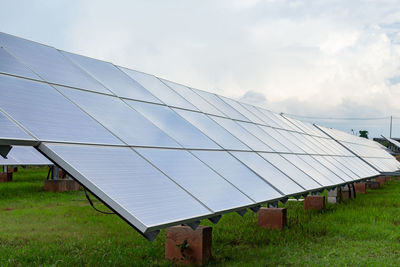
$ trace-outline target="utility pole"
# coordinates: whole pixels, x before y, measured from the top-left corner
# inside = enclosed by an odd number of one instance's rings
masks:
[[[392,116],[390,116],[390,138],[392,138]]]

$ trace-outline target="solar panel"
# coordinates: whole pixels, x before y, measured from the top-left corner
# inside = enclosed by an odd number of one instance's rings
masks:
[[[149,120],[176,140],[180,144],[187,148],[219,149],[220,147],[203,133],[194,126],[184,119],[171,109],[167,107],[158,105],[134,101],[128,100],[126,102],[133,108],[139,112]]]
[[[131,99],[146,101],[156,103],[163,103],[159,100],[137,82],[121,71],[115,66],[110,63],[86,57],[66,52],[62,52],[62,54],[69,58],[75,63],[81,67],[91,75],[97,80],[103,84],[106,88],[118,95],[122,97],[133,98]]]
[[[389,173],[398,171],[400,167],[400,163],[392,156],[388,152],[383,149],[379,143],[363,138],[361,138],[333,129],[326,128],[321,126],[316,127],[335,140],[345,148],[352,153],[356,155],[371,167],[377,171],[382,173],[387,172]]]
[[[196,93],[190,88],[164,79],[159,79],[172,89],[186,99],[199,110],[203,112],[203,113],[220,116],[225,116],[224,114]]]
[[[41,80],[39,76],[38,76],[30,70],[9,53],[2,47],[0,47],[0,73],[8,74],[25,77],[31,79]]]
[[[0,35],[0,145],[15,145],[23,141],[27,145],[35,145],[38,150],[62,168],[148,239],[154,239],[158,231],[165,227],[186,223],[195,227],[200,219],[213,218],[227,212],[240,211],[267,203],[373,177],[387,170],[396,171],[400,169],[400,164],[373,142],[320,128],[251,105],[179,84],[147,74],[83,56],[73,54],[5,34]]]
[[[91,90],[103,93],[111,93],[107,89],[89,75],[83,71],[62,55],[59,51],[54,48],[19,38],[6,34],[0,32],[0,45],[7,49],[7,51],[17,58],[38,75],[47,82]]]
[[[198,110],[185,99],[163,83],[162,81],[155,76],[136,71],[125,68],[120,67],[120,69],[126,73],[129,76],[140,84],[151,93],[163,102],[168,105],[181,108],[192,110]]]
[[[180,147],[180,145],[160,129],[131,107],[118,97],[96,94],[64,87],[57,87],[61,92],[96,120],[104,125],[108,129],[114,133],[125,143],[129,145],[142,146],[167,147]]]
[[[26,166],[30,165],[31,166],[36,165],[34,166],[47,165],[52,165],[54,164],[50,161],[34,148],[33,147],[25,146],[13,146],[11,150],[7,156],[7,159],[0,157],[0,165],[10,165],[15,166],[19,165]]]
[[[0,78],[0,108],[23,126],[34,136],[39,140],[90,143],[96,142],[106,144],[123,144],[118,140],[112,134],[86,114],[52,87],[47,84],[24,79],[1,75]]]

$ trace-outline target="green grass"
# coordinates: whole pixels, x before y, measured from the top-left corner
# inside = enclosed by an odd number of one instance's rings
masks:
[[[383,266],[400,266],[400,181],[393,180],[381,189],[370,191],[365,195],[358,195],[356,199],[337,205],[329,205],[324,212],[305,212],[301,202],[290,202],[285,205],[288,209],[288,227],[282,231],[260,229],[256,225],[256,215],[250,211],[242,218],[235,213],[224,215],[219,223],[213,226],[213,259],[208,265],[233,266]],[[14,174],[14,182],[0,184],[0,266],[143,266],[171,266],[170,262],[163,259],[165,234],[163,230],[152,244],[147,241],[121,219],[114,215],[103,215],[93,210],[87,202],[83,192],[52,193],[43,191],[43,182],[47,174],[47,168],[30,168],[26,170],[19,168],[19,172]],[[100,203],[96,202],[97,207],[107,210]],[[202,224],[213,225],[206,220]]]

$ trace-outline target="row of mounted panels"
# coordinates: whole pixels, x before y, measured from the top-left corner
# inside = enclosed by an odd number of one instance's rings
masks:
[[[368,139],[362,138],[346,133],[339,131],[335,129],[330,129],[320,126],[316,126],[319,128],[332,138],[336,140],[350,151],[360,157],[367,162],[377,170],[381,172],[393,172],[397,170],[399,163],[392,155],[387,152],[387,148],[377,142]]]
[[[139,231],[145,235],[166,226],[208,218],[213,218],[221,213],[253,207],[268,202],[376,176],[379,172],[357,156],[344,145],[313,125],[272,113],[264,109],[160,79],[154,76],[120,67],[101,61],[65,52],[43,45],[0,33],[0,94],[0,140],[13,142],[25,141],[38,146],[39,150],[95,194]],[[385,153],[370,157],[376,164],[392,171],[398,170],[400,165],[395,163]],[[375,148],[359,142],[362,149],[367,150]]]
[[[222,117],[292,130],[299,130],[294,127],[282,122],[273,113],[260,109],[255,109],[252,105],[245,106],[234,100],[203,91],[191,88],[155,77],[155,76],[116,66],[110,63],[58,50],[54,48],[5,34],[0,32],[0,72],[39,81],[45,81],[52,84],[81,89],[108,95],[117,96],[122,98],[158,104],[195,111]]]
[[[59,86],[52,86],[48,84],[10,76],[0,75],[0,108],[4,113],[0,115],[0,120],[5,127],[0,128],[1,139],[14,138],[55,142],[100,144],[126,146],[162,147],[173,148],[251,151],[325,155],[355,156],[329,137],[318,137],[309,134],[274,128],[249,122],[237,121],[230,119],[197,112],[137,101]]]
[[[240,210],[294,195],[298,195],[355,181],[380,174],[356,157],[320,156],[232,151],[185,150],[154,148],[138,148],[42,143],[39,149],[93,192],[142,232],[152,231],[171,225],[207,217],[212,217],[225,212]]]

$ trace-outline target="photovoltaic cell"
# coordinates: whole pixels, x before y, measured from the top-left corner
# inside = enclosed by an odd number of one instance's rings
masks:
[[[256,202],[265,202],[282,197],[282,195],[278,192],[250,169],[227,152],[223,151],[192,151],[193,154],[234,185]]]
[[[287,176],[265,160],[260,156],[255,153],[249,152],[232,152],[233,155],[242,162],[264,179],[276,188],[281,192],[286,195],[296,194],[302,192],[307,190],[297,184]]]
[[[251,123],[242,122],[238,123],[245,129],[255,136],[264,143],[268,145],[268,147],[270,147],[276,152],[291,152],[285,146],[277,141],[261,128],[263,126],[259,126]]]
[[[244,144],[235,137],[228,132],[228,131],[206,115],[202,113],[190,111],[179,109],[172,109],[182,117],[198,128],[210,138],[222,147],[226,149],[235,150],[250,150],[250,148]]]
[[[7,52],[6,52],[4,48],[0,47],[0,73],[4,73],[19,76],[25,77],[31,79],[41,80],[40,78],[20,62],[14,57]]]
[[[0,138],[3,139],[16,139],[31,140],[35,140],[34,138],[27,133],[20,127],[14,122],[12,121],[8,118],[0,111],[0,126],[1,124],[0,131]],[[0,75],[0,79],[1,81],[1,77]],[[0,87],[1,89],[1,85],[0,83]]]
[[[104,86],[115,94],[121,97],[125,97],[130,98],[137,100],[152,102],[157,103],[162,103],[141,85],[119,69],[111,63],[106,62],[66,52],[62,52],[63,54],[90,74],[98,81],[102,83]]]
[[[136,71],[130,69],[118,67],[129,76],[140,84],[146,89],[153,95],[159,99],[167,105],[191,110],[198,110],[196,108],[181,96],[171,89],[155,76]]]
[[[173,138],[181,145],[186,148],[220,149],[222,149],[217,144],[210,139],[203,133],[171,109],[165,106],[158,105],[134,101],[130,100],[125,100],[128,104]]]
[[[226,97],[218,96],[220,98],[234,109],[240,113],[252,122],[260,124],[264,124],[264,122],[255,115],[242,106],[240,103],[232,99],[230,99]]]
[[[4,47],[9,52],[32,70],[42,78],[47,81],[53,83],[85,89],[103,93],[112,93],[99,83],[65,57],[57,50],[51,47],[26,40],[6,34],[0,32],[0,45]]]
[[[211,118],[240,140],[248,146],[255,151],[273,151],[272,149],[253,135],[242,127],[236,122],[232,120],[219,117],[211,116],[209,117]]]
[[[20,123],[40,140],[70,142],[112,144],[123,144],[118,140],[112,134],[82,111],[71,102],[49,85],[42,83],[8,76],[0,75],[0,107],[8,114]]]
[[[311,177],[320,184],[321,184],[326,187],[326,186],[330,186],[334,185],[334,183],[324,175],[317,170],[313,168],[307,163],[303,160],[297,155],[291,154],[282,154],[282,156],[293,164],[298,168]]]
[[[225,114],[228,118],[245,121],[249,121],[246,117],[241,114],[222,100],[216,95],[211,93],[195,89],[193,89],[193,90],[207,101],[213,105],[219,110]]]
[[[157,149],[142,149],[137,149],[137,151],[156,166],[164,173],[170,177],[178,184],[184,188],[204,204],[210,209],[215,212],[248,206],[255,203],[222,177],[188,152],[183,150]]]
[[[160,129],[143,116],[120,99],[116,97],[98,94],[62,87],[57,87],[61,92],[75,103],[127,144],[134,146],[174,147],[176,148],[181,146]]]
[[[199,110],[207,114],[210,114],[220,116],[226,116],[196,93],[190,88],[183,85],[162,79],[159,79],[163,82],[168,86],[187,100],[192,104]]]
[[[309,176],[303,172],[280,155],[276,153],[259,153],[263,158],[279,169],[298,183],[308,190],[312,190],[317,189],[322,187],[323,186],[314,180]]]

